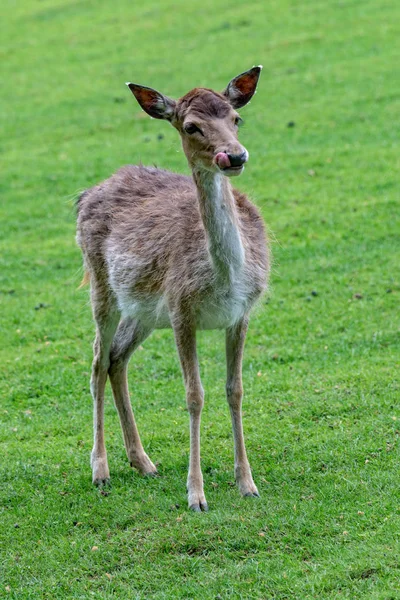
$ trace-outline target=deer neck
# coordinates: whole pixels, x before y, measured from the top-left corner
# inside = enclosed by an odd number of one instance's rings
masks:
[[[219,173],[214,173],[207,171],[198,171],[194,170],[193,175],[197,188],[201,215],[207,236],[209,254],[211,258],[215,273],[218,279],[226,281],[232,281],[243,266],[244,260],[244,250],[240,232],[237,211],[231,185],[227,177]]]

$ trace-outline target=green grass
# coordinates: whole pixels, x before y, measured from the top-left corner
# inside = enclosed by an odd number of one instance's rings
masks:
[[[400,6],[386,0],[277,0],[242,3],[164,1],[128,2],[45,0],[20,2],[3,0],[0,10],[2,29],[1,143],[0,270],[1,384],[0,433],[1,453],[0,598],[226,599],[400,599],[399,388],[400,215],[398,198],[400,91]],[[171,332],[156,332],[131,360],[130,383],[136,415],[146,450],[159,465],[161,477],[150,481],[132,472],[126,460],[119,424],[109,390],[106,411],[107,446],[112,479],[109,496],[92,488],[89,461],[92,431],[92,406],[88,387],[93,329],[87,292],[77,289],[82,274],[80,253],[74,242],[74,199],[79,191],[107,177],[121,165],[140,161],[188,173],[176,132],[166,124],[146,118],[123,84],[133,80],[176,97],[199,85],[221,89],[233,76],[259,62],[265,65],[257,96],[242,113],[246,123],[240,137],[250,153],[250,163],[238,186],[256,200],[271,231],[274,264],[269,297],[260,304],[251,322],[244,363],[245,407],[244,423],[250,461],[262,497],[257,501],[241,499],[232,483],[233,452],[228,412],[224,397],[224,353],[222,332],[199,334],[199,349],[206,400],[202,429],[202,461],[210,513],[198,515],[187,512],[185,490],[189,439],[183,387]]]

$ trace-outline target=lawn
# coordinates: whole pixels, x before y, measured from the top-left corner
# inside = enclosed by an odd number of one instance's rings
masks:
[[[400,598],[400,495],[399,491],[400,381],[400,215],[398,194],[400,98],[400,5],[386,0],[277,0],[227,4],[209,1],[132,1],[3,0],[0,9],[3,84],[0,89],[1,146],[0,265],[1,396],[0,417],[1,478],[0,497],[0,597],[20,599],[110,598],[133,599],[367,599],[392,600]],[[253,313],[244,360],[244,428],[259,499],[241,499],[233,483],[233,446],[224,389],[224,332],[204,332],[198,336],[205,401],[202,424],[202,461],[209,514],[188,513],[185,492],[189,442],[188,420],[179,365],[170,331],[156,331],[131,360],[129,377],[135,413],[145,449],[159,468],[160,478],[146,479],[129,469],[117,415],[108,388],[105,431],[113,487],[101,491],[91,485],[92,405],[89,390],[93,329],[87,289],[78,289],[82,273],[80,252],[75,243],[75,200],[79,192],[105,178],[123,164],[141,162],[189,173],[177,134],[167,123],[147,118],[123,83],[135,81],[177,98],[196,85],[222,89],[232,77],[260,62],[264,67],[257,96],[242,112],[245,124],[240,137],[250,153],[250,163],[236,185],[254,199],[268,225],[274,259],[270,291]]]

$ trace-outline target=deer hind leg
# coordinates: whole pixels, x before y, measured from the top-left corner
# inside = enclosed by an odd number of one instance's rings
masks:
[[[198,512],[203,511],[207,511],[208,507],[204,493],[203,486],[203,479],[200,462],[200,432],[201,414],[204,402],[204,393],[201,382],[196,350],[196,339],[195,328],[180,322],[174,325],[174,333],[184,378],[186,393],[186,399],[190,420],[190,451],[189,468],[187,481],[188,503],[190,509]]]
[[[110,357],[109,375],[116,407],[118,411],[127,455],[131,465],[139,470],[142,474],[153,475],[157,473],[157,469],[144,451],[136,424],[130,401],[127,380],[127,369],[130,356],[139,345],[150,334],[151,329],[145,327],[138,322],[129,318],[120,322],[118,329],[111,348]]]
[[[240,491],[243,496],[259,496],[258,490],[254,483],[252,476],[250,466],[247,457],[243,433],[242,418],[242,397],[243,393],[242,380],[242,361],[245,338],[247,330],[248,323],[246,318],[234,326],[226,330],[227,383],[226,386],[227,398],[231,414],[234,442],[235,477]]]
[[[93,350],[94,354],[91,379],[91,390],[94,406],[94,443],[91,455],[91,461],[93,481],[94,485],[103,485],[109,482],[110,477],[104,438],[104,401],[105,389],[110,361],[109,355],[112,342],[120,317],[119,313],[107,293],[101,294],[94,283],[91,290],[92,296],[93,312],[97,327]]]

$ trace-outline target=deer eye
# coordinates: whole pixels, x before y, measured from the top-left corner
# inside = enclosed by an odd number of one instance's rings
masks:
[[[236,116],[235,119],[234,124],[235,122],[235,126],[239,127],[240,126],[243,124],[243,120],[238,116]]]
[[[196,125],[192,123],[189,123],[184,126],[184,131],[190,135],[191,135],[197,132],[197,133],[201,133],[199,134],[204,135],[200,128]]]

